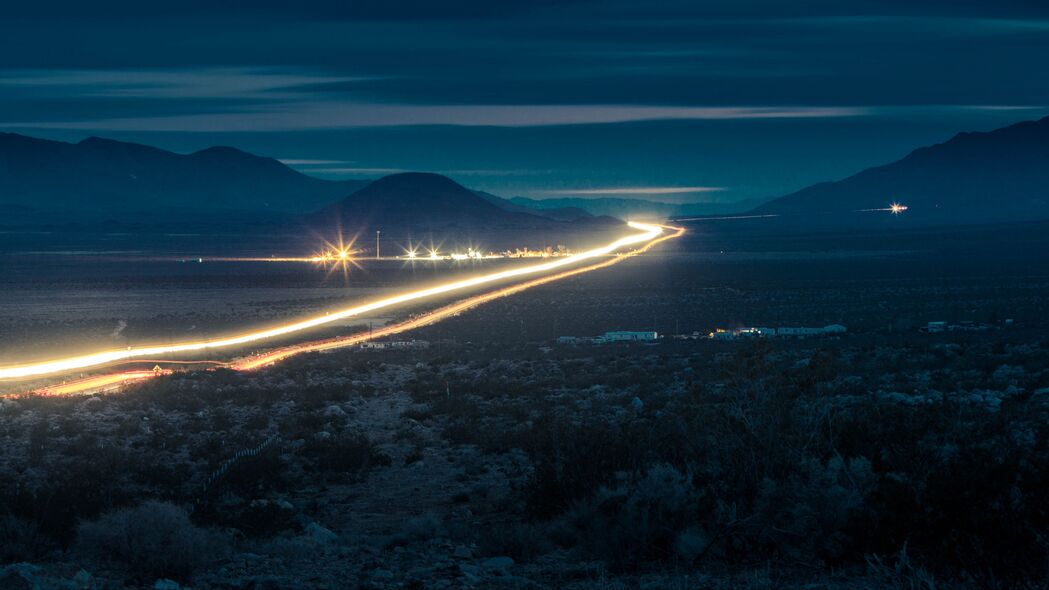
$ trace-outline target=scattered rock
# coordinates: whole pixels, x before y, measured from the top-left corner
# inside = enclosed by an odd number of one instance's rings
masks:
[[[305,534],[319,544],[330,544],[335,542],[338,540],[338,536],[330,530],[316,523],[311,523],[305,527]]]
[[[390,580],[394,577],[393,573],[389,570],[379,568],[372,570],[370,576],[371,578],[377,580]]]
[[[470,548],[466,546],[460,545],[455,548],[453,555],[456,558],[463,559],[467,559],[472,557],[472,552]]]
[[[157,579],[153,586],[154,590],[180,590],[181,586],[176,582],[172,580],[168,579]]]
[[[93,580],[92,575],[84,569],[80,569],[73,578],[73,582],[77,588],[86,589],[91,588]]]
[[[505,556],[498,556],[489,558],[480,563],[482,567],[489,570],[504,570],[514,565],[514,561],[511,557]]]
[[[347,413],[338,405],[330,405],[324,410],[324,415],[328,417],[346,417]]]
[[[26,563],[14,563],[0,569],[0,587],[7,589],[17,590],[22,589],[31,589],[37,587],[37,582],[36,575],[40,568],[32,564]]]

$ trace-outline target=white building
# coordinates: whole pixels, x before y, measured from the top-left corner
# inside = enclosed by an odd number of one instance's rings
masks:
[[[597,339],[601,342],[619,342],[642,341],[654,341],[658,339],[658,333],[654,331],[642,331],[638,332],[632,331],[609,331]]]
[[[429,342],[424,340],[411,340],[409,341],[376,341],[364,342],[360,344],[360,349],[374,350],[397,349],[424,349],[429,348]]]
[[[823,334],[823,328],[805,327],[779,327],[776,332],[777,336],[800,338],[804,338]]]
[[[782,327],[778,328],[766,327],[745,327],[734,329],[719,328],[709,334],[709,338],[717,340],[733,340],[741,338],[762,338],[775,337],[802,338],[829,335],[839,335],[847,332],[847,328],[839,324],[832,324],[821,328],[815,327]]]

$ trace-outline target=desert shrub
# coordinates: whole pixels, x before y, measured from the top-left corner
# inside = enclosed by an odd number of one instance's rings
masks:
[[[132,495],[127,479],[129,460],[127,451],[112,447],[78,449],[71,445],[60,458],[46,466],[50,474],[48,479],[29,486],[19,485],[18,481],[0,482],[9,484],[7,506],[12,512],[25,520],[35,523],[41,532],[63,546],[72,541],[78,520],[93,517],[102,512],[127,501]]]
[[[654,465],[641,477],[631,478],[624,475],[617,484],[600,488],[594,495],[579,503],[559,520],[555,534],[572,545],[585,548],[617,569],[633,568],[642,563],[672,556],[683,528],[694,522],[702,492],[694,487],[690,477],[669,465]]]
[[[258,455],[242,457],[233,463],[226,474],[218,482],[215,488],[224,491],[231,491],[239,495],[250,498],[257,498],[266,496],[272,491],[284,490],[287,486],[288,463],[281,455],[278,445],[274,445],[266,449]]]
[[[237,497],[225,496],[216,501],[198,506],[193,518],[199,523],[221,528],[232,528],[248,537],[259,538],[269,537],[285,531],[301,529],[298,515],[293,506],[285,502],[266,499],[245,500]]]
[[[871,394],[872,382],[914,389],[922,376],[906,377],[900,372],[856,383],[855,371],[883,371],[885,361],[900,362],[909,371],[921,366],[921,351],[910,350],[854,363],[835,353],[806,352],[807,363],[797,363],[796,356],[777,359],[756,346],[721,362],[722,384],[689,387],[672,394],[645,394],[645,412],[610,417],[574,416],[563,407],[531,424],[526,435],[494,432],[520,440],[534,467],[521,491],[533,517],[561,544],[584,549],[618,568],[631,569],[659,559],[692,563],[744,564],[770,560],[821,567],[866,564],[868,555],[891,555],[908,546],[904,585],[944,576],[988,587],[1029,586],[1049,576],[1049,405],[1021,393],[1003,395],[990,403],[951,386],[946,376],[926,372],[938,389],[930,395]],[[987,363],[989,372],[1001,371],[1002,361]],[[972,387],[988,388],[976,378]]]
[[[332,476],[356,479],[372,467],[390,465],[391,458],[377,449],[372,441],[365,434],[355,433],[321,438],[311,438],[298,453],[307,460],[309,469]]]
[[[517,562],[527,562],[554,549],[549,536],[542,526],[532,523],[515,522],[500,526],[486,527],[480,533],[478,541],[478,553],[483,556],[509,556]]]
[[[185,579],[205,566],[229,556],[230,543],[222,534],[193,525],[184,509],[168,503],[149,501],[133,508],[125,508],[104,514],[96,520],[83,522],[78,528],[75,549],[78,554],[88,558],[120,564],[133,574],[152,578],[163,577]]]
[[[863,506],[874,484],[875,478],[869,461],[861,457],[845,461],[835,456],[823,464],[810,460],[798,465],[796,473],[781,480],[766,480],[761,487],[754,504],[755,519],[750,526],[754,533],[753,543],[776,548],[783,556],[804,562],[813,559],[836,562],[852,547],[850,526],[857,513]]]
[[[902,549],[892,558],[883,558],[877,555],[872,555],[867,557],[868,576],[874,587],[892,590],[937,590],[936,578],[923,567],[913,563],[907,553],[907,548],[905,544]]]
[[[556,515],[574,506],[576,502],[593,494],[601,487],[610,483],[619,472],[636,473],[641,465],[641,456],[644,452],[642,433],[628,424],[608,423],[595,421],[579,424],[551,416],[544,416],[534,424],[525,449],[532,458],[534,470],[525,487],[525,497],[530,513],[541,518]]]
[[[402,546],[410,543],[427,541],[439,538],[446,535],[445,527],[436,515],[428,513],[412,517],[406,521],[402,530],[389,539],[389,546]]]
[[[28,562],[37,560],[44,556],[53,546],[52,542],[43,534],[35,523],[23,520],[12,515],[0,516],[0,564],[24,561]]]

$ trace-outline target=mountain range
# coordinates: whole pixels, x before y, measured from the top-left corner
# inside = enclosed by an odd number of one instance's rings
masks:
[[[597,198],[563,197],[543,199],[536,199],[525,197],[512,197],[507,200],[511,203],[532,211],[567,210],[582,210],[594,215],[602,215],[626,219],[663,219],[702,216],[730,215],[745,212],[762,202],[757,199],[749,199],[741,201],[722,203],[707,202],[699,203],[669,203],[637,198],[621,198],[603,197]]]
[[[943,143],[917,149],[898,161],[865,170],[839,181],[817,184],[768,202],[752,210],[753,214],[780,216],[787,223],[801,225],[883,225],[887,224],[930,225],[974,224],[1049,219],[1049,116],[1039,120],[1022,122],[992,131],[960,133]],[[883,210],[895,202],[908,207],[895,217]]]
[[[585,212],[554,210],[552,216],[546,216],[537,211],[523,210],[493,195],[469,190],[448,177],[431,173],[412,172],[394,174],[381,178],[306,218],[307,225],[313,226],[335,223],[344,228],[404,227],[422,229],[459,228],[545,228],[564,223],[610,224],[619,222],[610,218],[595,217]]]
[[[536,228],[569,224],[609,224],[612,216],[621,218],[713,216],[738,213],[754,203],[680,205],[619,198],[508,199],[463,187],[447,177],[426,173],[401,173],[375,180],[326,180],[305,175],[274,159],[255,155],[230,147],[213,147],[184,155],[145,145],[92,137],[74,144],[0,132],[0,225],[132,223],[141,225],[197,222],[215,224],[253,223],[271,226],[340,222],[344,226],[466,227],[470,226]],[[1049,219],[1049,121],[1048,117],[987,132],[961,133],[943,143],[917,149],[900,160],[862,171],[842,180],[817,184],[754,207],[748,214],[775,216],[779,227],[863,227],[972,224]],[[898,216],[887,210],[894,201],[907,207]]]
[[[188,154],[180,154],[145,145],[93,137],[75,143],[47,140],[11,133],[0,133],[0,225],[130,224],[139,225],[194,224],[228,227],[235,224],[310,226],[337,222],[346,227],[383,226],[423,227],[473,226],[537,228],[568,222],[607,223],[611,221],[577,209],[528,210],[492,194],[467,189],[448,178],[436,174],[416,173],[395,174],[378,180],[326,180],[305,175],[272,158],[258,156],[230,147],[213,147]]]

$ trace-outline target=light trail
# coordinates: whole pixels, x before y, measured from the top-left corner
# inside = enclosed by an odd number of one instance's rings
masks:
[[[130,371],[94,376],[47,387],[34,391],[38,395],[51,396],[66,395],[88,391],[102,392],[117,389],[129,382],[141,380],[155,377],[159,374],[171,374],[170,369],[158,373],[152,370],[145,371]]]
[[[773,218],[781,216],[778,214],[759,214],[757,215],[740,215],[730,216],[708,217],[697,217],[675,218],[674,221],[682,222],[689,221],[707,221],[730,220],[753,219]]]
[[[889,212],[894,215],[899,215],[908,210],[908,206],[901,204],[897,202],[893,202],[889,207],[880,208],[860,209],[859,212]]]
[[[104,351],[91,354],[14,366],[0,367],[0,379],[21,379],[59,373],[103,365],[118,361],[150,356],[156,356],[231,347],[295,333],[381,309],[434,296],[463,290],[512,278],[551,271],[580,262],[612,254],[625,247],[654,240],[664,232],[663,226],[631,222],[629,226],[641,232],[620,238],[604,246],[542,263],[492,273],[409,292],[360,305],[267,329],[209,341],[200,341],[158,346],[132,347],[125,349]]]
[[[257,369],[301,353],[321,351],[351,346],[374,339],[405,332],[435,323],[492,300],[515,294],[542,285],[580,274],[612,266],[630,257],[643,253],[661,242],[681,236],[686,231],[682,228],[666,226],[675,232],[654,239],[638,249],[595,264],[535,279],[487,293],[477,295],[423,314],[415,318],[366,333],[300,344],[277,349],[257,356],[249,357],[230,363],[227,368],[241,371]]]
[[[239,371],[249,371],[272,365],[280,361],[299,354],[349,347],[366,341],[408,331],[436,323],[492,300],[518,293],[531,288],[614,265],[634,256],[645,252],[661,242],[679,237],[685,232],[684,228],[663,226],[673,232],[654,239],[634,250],[597,263],[532,280],[468,298],[425,313],[414,318],[365,333],[304,343],[280,348],[258,355],[242,358],[229,363],[214,361],[126,361],[135,363],[146,362],[192,364],[212,364]],[[168,370],[117,373],[95,376],[34,391],[42,395],[64,395],[109,391],[118,389],[128,382],[141,380],[172,373]]]

